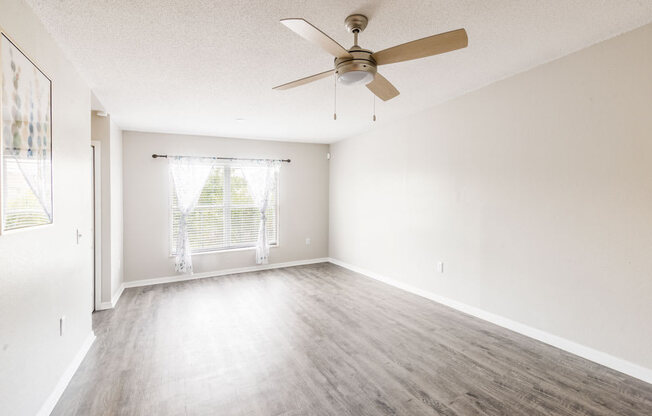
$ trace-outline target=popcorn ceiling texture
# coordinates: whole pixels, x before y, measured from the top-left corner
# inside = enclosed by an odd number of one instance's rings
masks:
[[[468,31],[470,46],[466,49],[421,60],[380,67],[380,72],[401,91],[401,95],[390,102],[375,102],[379,123],[415,112],[604,40],[652,21],[652,0],[597,1],[593,0],[487,0],[293,1],[125,0],[99,1],[75,0],[26,0],[85,78],[112,117],[123,129],[233,137],[309,141],[329,143],[372,128],[373,95],[364,87],[338,87],[337,122],[333,121],[333,80],[328,78],[292,91],[272,91],[273,86],[332,68],[332,57],[299,37],[277,22],[285,17],[304,17],[346,47],[352,46],[352,37],[343,26],[344,17],[352,13],[365,13],[371,21],[359,40],[362,47],[378,50],[430,35],[463,27]]]

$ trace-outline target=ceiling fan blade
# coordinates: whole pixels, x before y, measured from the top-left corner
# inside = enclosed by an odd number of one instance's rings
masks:
[[[288,19],[282,19],[280,22],[303,38],[319,46],[335,57],[343,58],[346,57],[351,57],[348,51],[338,43],[323,32],[302,18],[290,18]]]
[[[376,73],[373,81],[367,84],[366,85],[369,90],[378,97],[384,101],[389,100],[399,95],[400,93],[390,82],[379,73]]]
[[[375,59],[378,65],[382,65],[422,58],[464,48],[468,46],[468,38],[465,29],[459,29],[453,31],[447,32],[406,43],[373,53],[371,56]]]
[[[278,90],[283,90],[290,89],[296,87],[315,81],[325,78],[333,74],[335,70],[330,70],[303,78],[284,84],[272,88]]]

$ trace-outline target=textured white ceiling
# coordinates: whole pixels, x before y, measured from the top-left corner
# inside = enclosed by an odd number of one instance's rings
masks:
[[[652,1],[648,0],[341,0],[318,1],[264,0],[122,0],[100,1],[78,0],[27,0],[122,129],[252,138],[331,142],[372,128],[372,94],[363,86],[338,88],[338,120],[333,122],[333,81],[329,78],[289,91],[272,91],[273,86],[332,68],[332,58],[322,50],[299,37],[278,22],[283,17],[304,17],[347,48],[353,41],[342,22],[350,13],[364,13],[371,19],[368,27],[360,37],[360,45],[375,51],[426,36],[463,27],[469,34],[469,48],[416,61],[383,66],[379,70],[402,92],[398,98],[385,103],[377,100],[376,109],[379,120],[387,120],[426,108],[652,21]]]

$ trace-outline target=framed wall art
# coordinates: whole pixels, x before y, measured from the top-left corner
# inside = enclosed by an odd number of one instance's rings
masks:
[[[53,222],[52,179],[52,83],[48,76],[17,46],[5,32],[0,30],[0,65],[1,93],[0,110],[1,114],[0,125],[1,142],[0,151],[0,209],[1,219],[0,232],[8,231],[49,224]]]

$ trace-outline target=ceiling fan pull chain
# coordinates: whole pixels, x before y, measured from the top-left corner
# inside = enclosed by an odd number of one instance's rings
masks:
[[[337,104],[337,93],[336,95],[337,89],[337,74],[335,74],[334,79],[334,110],[333,119],[336,120],[337,120],[336,108]]]
[[[376,100],[376,96],[375,94],[371,94],[373,95],[373,120],[375,123],[376,119],[376,110],[375,112],[376,106],[375,108]]]

